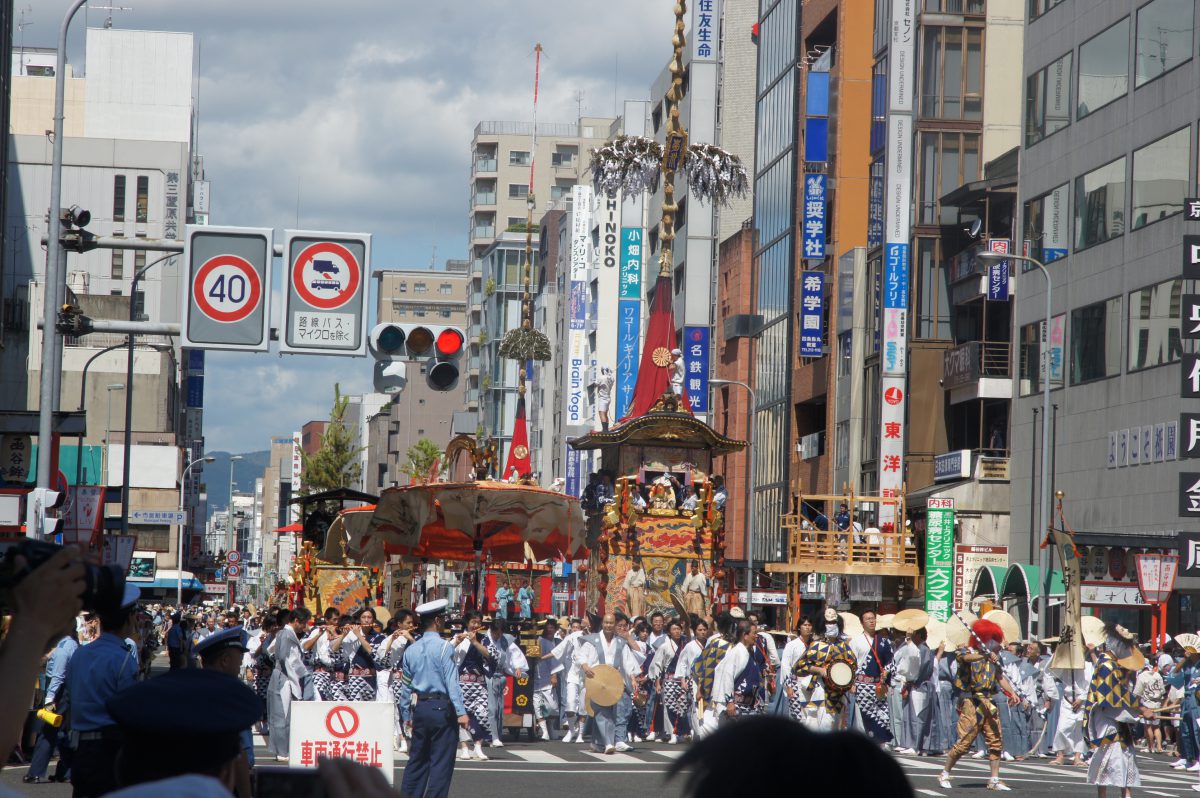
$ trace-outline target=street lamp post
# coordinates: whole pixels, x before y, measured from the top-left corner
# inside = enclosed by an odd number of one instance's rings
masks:
[[[754,543],[753,526],[752,498],[755,487],[755,462],[753,420],[757,402],[754,389],[747,383],[742,381],[714,378],[709,380],[709,386],[734,385],[742,387],[748,392],[750,401],[747,413],[747,438],[748,480],[744,500],[744,547],[746,558],[746,599],[745,604],[747,612],[751,611],[753,586]]]
[[[985,251],[978,254],[977,258],[984,263],[997,263],[1005,261],[1022,261],[1030,264],[1041,270],[1046,282],[1046,302],[1042,349],[1042,441],[1040,487],[1039,527],[1043,536],[1048,533],[1051,521],[1051,478],[1050,469],[1051,447],[1051,384],[1050,333],[1053,313],[1051,276],[1045,264],[1030,256]],[[1039,548],[1039,566],[1041,573],[1041,600],[1038,613],[1037,637],[1044,638],[1050,636],[1049,621],[1049,596],[1051,580],[1051,546]]]
[[[233,513],[233,485],[234,463],[243,459],[243,455],[231,455],[230,460],[229,491],[229,497],[227,513],[226,548],[226,554],[236,546],[236,532],[234,528]]]
[[[182,607],[182,576],[184,568],[184,530],[188,523],[179,523],[177,557],[177,597],[176,608]],[[183,512],[185,499],[184,493],[188,472],[196,465],[200,463],[211,463],[215,461],[215,457],[209,456],[191,461],[182,472],[179,485],[179,510]]]

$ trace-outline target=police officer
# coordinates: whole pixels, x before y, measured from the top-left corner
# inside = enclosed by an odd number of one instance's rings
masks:
[[[204,639],[195,647],[203,669],[218,672],[236,678],[240,675],[243,656],[248,650],[249,635],[240,625],[217,631]],[[252,792],[250,778],[250,769],[255,765],[253,738],[250,724],[240,730],[240,738],[244,757],[235,763],[234,783],[234,791],[238,798],[251,798]]]
[[[422,636],[406,648],[403,663],[403,676],[399,705],[403,720],[412,725],[410,755],[404,772],[401,793],[410,798],[444,798],[448,795],[454,767],[458,728],[467,729],[468,722],[451,643],[442,638],[448,601],[441,599],[418,605],[414,610],[420,618]]]
[[[140,592],[137,587],[126,583],[120,607],[102,610],[99,615],[101,633],[95,641],[80,648],[69,661],[66,679],[67,699],[73,732],[77,735],[77,746],[71,776],[74,798],[89,798],[106,794],[115,788],[112,762],[121,744],[121,733],[105,704],[114,695],[135,684],[139,668],[136,652],[126,641],[133,629],[133,615]]]
[[[214,668],[176,670],[138,683],[107,700],[107,709],[122,733],[122,744],[115,758],[107,763],[121,789],[115,796],[211,795],[227,798],[236,787],[238,770],[243,762],[242,730],[247,729],[261,714],[261,699],[238,679]]]

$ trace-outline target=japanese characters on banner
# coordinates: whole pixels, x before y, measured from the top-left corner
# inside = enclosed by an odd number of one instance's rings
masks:
[[[706,61],[710,62],[715,61],[717,56],[718,30],[720,19],[720,5],[719,0],[695,0],[692,17],[692,26],[688,36],[692,46],[692,60],[696,62]]]
[[[939,498],[927,500],[926,522],[925,605],[925,609],[930,617],[944,622],[950,618],[954,588],[954,499]]]
[[[615,382],[616,418],[622,418],[627,414],[632,398],[638,374],[641,319],[642,273],[642,254],[643,230],[636,227],[622,227],[621,232],[620,266],[618,291],[617,352]]]
[[[884,258],[881,291],[882,295],[881,386],[882,395],[879,470],[879,488],[883,495],[897,495],[904,482],[905,425],[906,421],[907,320],[909,287],[909,243],[911,231],[911,190],[913,174],[913,88],[916,79],[915,60],[915,30],[916,0],[894,0],[891,4],[884,212]],[[952,548],[944,551],[946,586],[941,619],[949,609],[952,574]],[[894,528],[897,519],[893,506],[880,506],[880,529]],[[888,438],[889,425],[897,432],[897,438]]]
[[[987,274],[987,293],[986,297],[988,301],[1008,301],[1009,295],[1010,261],[1005,260],[998,263],[989,263]],[[1009,240],[991,240],[988,245],[990,251],[1007,255],[1010,251]]]
[[[959,544],[955,546],[954,577],[954,591],[953,606],[955,611],[970,610],[971,597],[970,593],[975,583],[976,575],[981,568],[991,566],[1006,568],[1008,564],[1008,547]]]
[[[826,238],[826,198],[827,176],[823,174],[805,174],[803,233],[803,258],[808,259],[821,259],[825,258]]]
[[[362,701],[340,702],[322,702],[296,701],[291,704],[292,714],[289,739],[289,766],[295,768],[315,768],[321,758],[341,757],[370,767],[379,768],[390,784],[394,778],[394,762],[393,739],[395,706],[390,702]]]
[[[709,372],[710,328],[706,326],[686,326],[684,330],[683,358],[685,367],[686,392],[691,412],[702,414],[709,412],[709,392],[708,388]]]
[[[824,286],[825,274],[819,271],[812,270],[803,272],[801,283],[800,332],[800,357],[820,357],[823,352]]]
[[[302,487],[302,469],[303,463],[302,456],[303,444],[301,431],[294,431],[292,435],[292,456],[291,473],[292,493],[295,497],[299,495]]]
[[[567,378],[568,382],[566,424],[570,426],[580,426],[588,424],[585,404],[586,376],[589,365],[587,358],[587,316],[588,294],[587,286],[591,239],[591,209],[593,205],[593,189],[586,185],[578,185],[572,188],[573,210],[570,275],[569,320],[567,364]]]
[[[33,449],[31,436],[19,433],[7,433],[0,437],[0,482],[19,484],[25,483],[29,476],[33,461],[32,455]]]
[[[1179,516],[1200,520],[1200,472],[1180,472],[1179,477]],[[1184,459],[1200,459],[1200,413],[1182,413],[1178,425],[1180,457]],[[1200,339],[1200,296],[1185,293],[1182,298],[1180,311],[1181,339],[1190,340]],[[1200,398],[1200,362],[1193,353],[1185,353],[1181,359],[1181,398]],[[1184,235],[1182,243],[1182,277],[1186,280],[1200,279],[1200,235]],[[1200,199],[1188,198],[1185,202],[1187,221],[1200,220]]]
[[[568,446],[566,453],[565,493],[570,496],[581,497],[583,487],[581,473],[581,463],[580,452]]]

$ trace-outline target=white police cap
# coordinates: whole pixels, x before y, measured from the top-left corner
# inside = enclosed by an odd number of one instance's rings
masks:
[[[427,617],[442,614],[446,612],[449,605],[448,599],[437,599],[416,606],[414,610],[416,614],[422,617]]]

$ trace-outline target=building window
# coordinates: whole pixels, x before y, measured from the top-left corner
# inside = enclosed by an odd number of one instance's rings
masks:
[[[1080,46],[1077,100],[1077,118],[1081,119],[1126,94],[1128,87],[1128,53],[1129,17],[1122,20]]]
[[[508,197],[511,199],[523,199],[529,196],[529,188],[527,184],[508,184]]]
[[[428,289],[426,283],[422,282],[418,282],[414,284],[414,293],[427,293]]]
[[[950,323],[950,307],[947,274],[939,255],[939,238],[918,238],[917,243],[917,281],[915,287],[914,309],[916,317],[916,324],[912,334],[918,339],[928,339],[947,340],[951,338]]]
[[[1029,20],[1031,21],[1037,18],[1062,2],[1064,0],[1028,0],[1028,12]]]
[[[1123,234],[1125,225],[1124,199],[1125,195],[1125,158],[1123,157],[1076,179],[1074,206],[1075,235],[1074,246],[1076,251],[1107,241]]]
[[[1194,0],[1154,0],[1140,8],[1137,13],[1136,58],[1136,75],[1135,86],[1140,87],[1191,59],[1194,19]]]
[[[1070,368],[1072,386],[1120,374],[1121,317],[1121,297],[1114,298],[1073,310],[1070,319],[1071,349]]]
[[[559,167],[568,167],[574,164],[576,156],[576,151],[568,149],[557,149],[552,155],[552,165]]]
[[[422,308],[415,308],[412,314],[416,317],[423,318],[426,316],[426,309]]]
[[[1044,347],[1048,346],[1050,365],[1050,385],[1052,389],[1063,387],[1063,350],[1065,339],[1065,313],[1052,317],[1049,333],[1046,336],[1044,320],[1022,326],[1018,342],[1020,359],[1020,395],[1024,396],[1041,392],[1045,370],[1043,359]]]
[[[921,76],[921,114],[923,118],[933,118],[979,120],[982,116],[982,30],[978,28],[943,27],[928,26],[923,29],[923,38]],[[927,0],[927,4],[938,5],[946,0]]]
[[[400,282],[398,288],[399,293],[407,293],[407,282]]]
[[[403,307],[394,308],[398,317],[407,317],[407,308]]]
[[[506,230],[511,231],[518,229],[522,231],[525,229],[526,223],[526,217],[510,217],[507,218]]]
[[[557,201],[568,195],[572,187],[568,185],[556,185],[558,184],[551,186],[551,192],[550,197],[552,201]]]
[[[531,154],[527,151],[509,151],[509,166],[529,166],[531,162]]]
[[[1179,324],[1181,307],[1182,279],[1176,278],[1129,293],[1128,371],[1134,371],[1180,361],[1182,354]]]
[[[924,11],[932,13],[940,13],[978,15],[984,14],[986,9],[985,0],[923,0]]]
[[[1133,152],[1132,178],[1133,182],[1132,203],[1133,229],[1137,229],[1181,212],[1188,185],[1188,176],[1182,165],[1190,163],[1191,128],[1185,127]]]
[[[138,250],[134,252],[134,271],[135,275],[146,267],[146,252],[143,250]]]
[[[1044,263],[1049,263],[1066,257],[1068,253],[1068,233],[1066,227],[1067,221],[1068,185],[1064,184],[1049,192],[1025,203],[1023,229],[1026,237],[1024,241],[1025,249],[1028,255]],[[1023,263],[1023,272],[1033,267]]]
[[[438,293],[444,295],[452,295],[452,284],[443,283],[439,285]]]
[[[116,280],[122,280],[124,277],[124,250],[111,250],[111,263],[110,278]]]
[[[920,143],[919,224],[951,224],[956,222],[956,214],[949,214],[942,219],[940,198],[967,182],[978,180],[980,167],[979,133],[967,133],[927,131],[920,133]]]
[[[113,209],[113,222],[121,222],[125,221],[126,196],[126,175],[115,175],[114,180]]]
[[[838,361],[838,370],[837,374],[839,378],[851,376],[853,361],[852,343],[853,343],[852,331],[839,334],[838,339],[839,354]]]
[[[1073,55],[1069,52],[1030,76],[1027,81],[1026,99],[1025,144],[1028,148],[1070,124],[1070,77]]]
[[[149,176],[138,176],[136,183],[136,223],[146,223],[148,220],[148,202],[149,180]]]
[[[438,312],[442,318],[447,318],[447,319],[451,317],[451,311],[448,309],[443,309]]]

